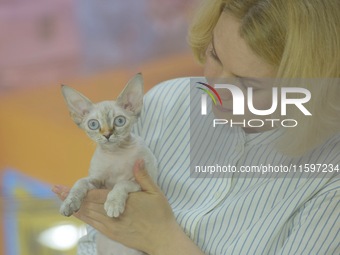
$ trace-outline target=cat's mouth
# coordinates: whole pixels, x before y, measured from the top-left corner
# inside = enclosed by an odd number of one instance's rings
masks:
[[[106,145],[110,145],[117,144],[117,141],[119,143],[117,140],[113,139],[103,139],[101,142],[101,144]]]
[[[114,140],[113,137],[112,133],[105,135],[103,135],[102,139],[102,143],[105,144],[113,143]]]

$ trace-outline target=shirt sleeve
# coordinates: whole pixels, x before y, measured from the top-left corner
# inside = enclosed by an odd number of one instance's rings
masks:
[[[287,230],[289,235],[284,244],[276,254],[283,255],[288,255],[293,254],[297,255],[310,254],[324,254],[322,255],[340,254],[339,232],[340,228],[339,214],[340,208],[340,179],[337,178],[329,183],[325,189],[323,189],[303,206],[291,220]]]
[[[93,228],[91,226],[87,225],[86,230],[87,230],[87,234],[79,239],[78,244],[77,251],[77,255],[93,255],[97,254],[96,251],[96,239],[97,231]]]

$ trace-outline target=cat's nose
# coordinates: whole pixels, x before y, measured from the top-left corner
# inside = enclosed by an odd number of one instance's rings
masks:
[[[108,133],[104,133],[103,135],[108,141],[110,137],[111,137],[112,133],[113,132],[106,132]]]

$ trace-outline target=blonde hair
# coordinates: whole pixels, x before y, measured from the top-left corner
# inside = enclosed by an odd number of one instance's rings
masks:
[[[285,153],[291,155],[300,155],[315,147],[332,135],[340,131],[340,30],[340,0],[334,0],[212,0],[204,0],[198,10],[189,32],[189,42],[194,53],[199,62],[204,63],[206,50],[211,40],[212,32],[222,12],[226,11],[240,20],[240,35],[254,52],[268,63],[277,68],[278,72],[276,78],[298,78],[303,84],[299,84],[299,87],[305,87],[311,92],[312,97],[306,107],[311,110],[313,117],[302,116],[295,112],[291,112],[291,116],[298,121],[299,125],[294,128],[287,128],[286,133],[279,143],[279,148]],[[306,78],[313,78],[311,82]]]

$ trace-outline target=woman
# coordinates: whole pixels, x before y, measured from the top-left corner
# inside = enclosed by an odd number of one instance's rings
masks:
[[[104,190],[94,190],[89,193],[77,217],[113,239],[133,248],[141,250],[149,254],[302,254],[339,254],[339,208],[340,186],[337,168],[340,162],[340,107],[338,99],[340,92],[338,80],[340,76],[340,16],[340,1],[333,0],[206,0],[197,15],[190,32],[190,42],[197,58],[205,65],[205,74],[208,83],[216,83],[223,78],[232,78],[243,92],[248,87],[241,82],[250,79],[285,78],[330,78],[316,84],[300,81],[313,96],[305,106],[311,111],[313,118],[308,118],[297,111],[289,111],[289,118],[295,118],[299,124],[293,128],[282,128],[272,125],[252,126],[246,121],[254,117],[252,113],[245,112],[246,125],[242,126],[221,126],[212,130],[210,119],[237,119],[232,113],[232,96],[224,90],[220,90],[222,105],[212,106],[213,115],[206,116],[204,124],[199,121],[205,117],[189,110],[201,108],[200,89],[192,92],[191,105],[188,99],[190,91],[190,79],[177,79],[165,82],[151,90],[145,97],[144,109],[135,132],[143,137],[159,161],[159,176],[157,185],[148,177],[141,161],[136,162],[134,171],[136,179],[143,191],[130,194],[124,214],[117,219],[108,218],[102,206],[108,192]],[[291,175],[272,175],[262,178],[256,173],[244,175],[234,173],[225,176],[218,174],[216,178],[207,178],[207,173],[195,175],[192,171],[193,162],[208,163],[208,159],[220,164],[236,166],[238,170],[243,166],[258,166],[262,164],[304,166],[327,165],[327,173],[305,171],[306,175],[295,173]],[[253,102],[256,109],[270,109],[273,84],[253,85]],[[91,231],[79,244],[79,254],[93,254],[95,232]],[[53,190],[63,199],[69,190],[65,187],[57,186]],[[204,137],[199,142],[189,137],[189,133]],[[256,117],[261,120],[269,117]],[[200,146],[204,149],[196,150]]]

